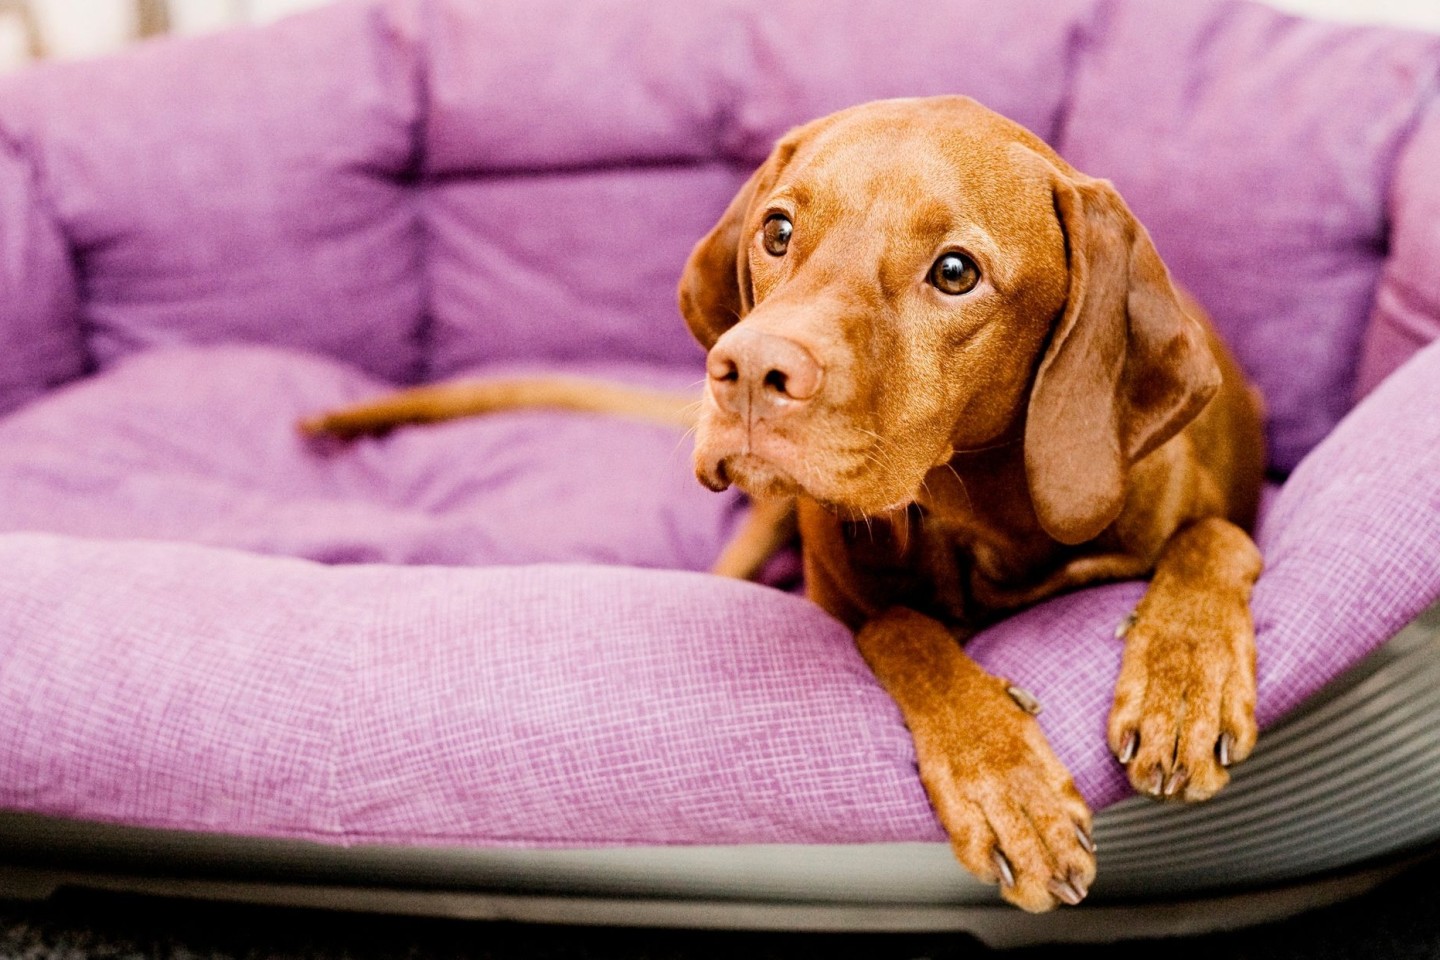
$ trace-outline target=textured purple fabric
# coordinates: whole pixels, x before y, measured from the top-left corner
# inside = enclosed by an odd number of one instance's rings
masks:
[[[1328,432],[1350,406],[1358,353],[1386,249],[1386,188],[1398,153],[1440,78],[1440,36],[1344,27],[1290,17],[1254,3],[1107,3],[1081,54],[1058,149],[1082,170],[1112,179],[1154,238],[1173,273],[1205,306],[1266,398],[1271,464],[1288,471]]]
[[[341,445],[307,445],[293,428],[301,416],[379,394],[386,385],[334,360],[267,347],[215,346],[149,351],[33,404],[0,423],[0,531],[39,530],[93,537],[182,540],[338,563],[371,562],[484,565],[576,561],[704,570],[709,567],[741,517],[738,495],[714,496],[695,482],[687,444],[674,429],[601,418],[525,412],[398,432],[387,438]],[[684,388],[693,376],[610,367],[592,370],[609,378]]]
[[[528,413],[410,431],[340,449],[302,445],[293,419],[415,377],[555,366],[682,388],[700,376],[673,302],[679,263],[771,141],[788,126],[852,102],[896,94],[968,92],[1051,138],[1084,170],[1116,180],[1180,277],[1211,310],[1268,396],[1275,465],[1289,468],[1319,442],[1275,498],[1259,537],[1269,565],[1256,590],[1262,720],[1270,722],[1357,660],[1440,592],[1440,346],[1414,357],[1329,433],[1356,386],[1354,364],[1378,283],[1366,372],[1372,381],[1431,334],[1437,300],[1435,37],[1305,23],[1241,3],[1071,0],[1005,6],[958,0],[909,7],[721,0],[684,4],[361,0],[255,31],[150,46],[118,60],[51,67],[0,80],[0,412],[0,456],[0,806],[122,822],[349,841],[545,844],[937,839],[904,729],[835,622],[783,592],[648,567],[705,568],[741,519],[740,503],[693,484],[685,441],[669,430],[595,418]],[[1126,583],[1052,600],[977,637],[976,657],[1041,696],[1046,730],[1092,803],[1118,799],[1124,784],[1101,736],[1120,651],[1112,631],[1142,587]],[[96,364],[100,373],[36,397]],[[561,560],[626,566],[519,566]]]
[[[0,232],[0,340],[0,415],[43,393],[49,387],[82,374],[88,363],[78,318],[78,293],[65,240],[43,199],[43,190],[30,166],[0,131]]]
[[[341,841],[507,844],[861,842],[939,837],[917,781],[904,725],[857,659],[844,630],[809,604],[770,589],[671,572],[587,567],[411,568],[369,564],[336,568],[197,547],[8,533],[0,541],[0,699],[0,805],[93,820]],[[1344,421],[1278,494],[1259,537],[1269,564],[1255,594],[1262,722],[1271,722],[1390,635],[1440,590],[1440,344],[1421,354]],[[1142,584],[1120,584],[1059,598],[981,633],[970,649],[985,666],[1034,690],[1047,706],[1041,723],[1092,804],[1103,805],[1125,794],[1122,774],[1103,747],[1103,724],[1120,658],[1114,627],[1140,596]],[[14,459],[43,462],[82,406],[97,418],[133,377],[190,367],[171,392],[215,391],[196,371],[214,368],[219,351],[195,351],[140,359],[34,407],[0,447],[21,447]],[[255,350],[225,360],[271,394],[301,375],[306,389],[335,396],[353,388],[330,363]],[[304,455],[264,420],[242,433],[259,472]],[[213,444],[195,442],[178,461],[199,475],[218,473]],[[182,443],[190,428],[243,431],[243,425],[189,414],[165,434]],[[459,459],[475,438],[439,428],[428,437]],[[90,480],[79,457],[63,465],[64,476],[83,488]],[[198,410],[174,396],[160,397],[153,411]],[[586,513],[567,522],[604,528],[611,518]],[[529,432],[553,434],[565,418],[546,418]],[[388,457],[353,466],[388,471]],[[612,428],[575,416],[593,435]],[[94,454],[125,457],[123,444]],[[54,415],[58,433],[37,429]],[[265,366],[288,371],[264,381]]]
[[[558,363],[600,356],[661,363],[688,363],[700,378],[702,351],[677,316],[675,288],[694,241],[707,232],[742,180],[722,163],[691,166],[608,170],[540,178],[457,179],[436,185],[426,192],[433,323],[429,331],[432,376],[445,377],[488,360],[543,357]]]
[[[1432,104],[1398,163],[1391,188],[1389,213],[1392,222],[1389,256],[1374,303],[1374,308],[1364,343],[1356,394],[1364,397],[1417,350],[1440,337],[1440,243],[1440,117],[1440,104]]]
[[[723,159],[751,168],[767,155],[775,139],[790,127],[857,102],[888,97],[965,92],[1046,136],[1053,134],[1063,108],[1071,44],[1079,27],[1092,16],[1096,0],[1013,0],[1000,17],[985,0],[941,0],[886,8],[863,0],[803,0],[782,4],[742,0],[703,0],[662,6],[633,0],[494,0],[482,5],[456,0],[401,0],[391,5],[402,32],[428,52],[424,165],[430,175],[554,173],[621,166],[688,164]]]
[[[705,0],[683,4],[504,0],[483,4],[400,4],[400,20],[429,54],[424,157],[426,173],[435,180],[425,191],[431,306],[429,373],[438,377],[495,358],[604,356],[697,363],[699,351],[677,319],[674,290],[685,259],[777,137],[792,126],[856,102],[890,96],[964,91],[1048,135],[1058,121],[1072,36],[1093,5],[1090,0],[1026,1],[1001,18],[977,0],[949,0],[906,12],[857,0],[771,4]],[[803,52],[793,45],[796,36],[807,37]]]
[[[1266,637],[1270,659],[1265,668],[1294,682],[1273,686],[1262,703],[1261,720],[1277,718],[1336,673],[1336,665],[1350,662],[1392,634],[1440,595],[1440,344],[1432,344],[1417,354],[1362,402],[1297,469],[1276,497],[1256,540],[1268,566],[1254,593],[1257,629]]]
[[[779,133],[818,114],[871,98],[944,92],[967,92],[1050,138],[1084,170],[1114,179],[1149,226],[1176,274],[1210,308],[1268,397],[1274,465],[1287,470],[1343,415],[1356,384],[1356,358],[1387,249],[1385,187],[1440,73],[1440,38],[1295,20],[1257,5],[1219,0],[1160,5],[1128,0],[1028,1],[999,15],[978,0],[939,0],[897,11],[857,1],[776,5],[722,0],[659,7],[637,2],[368,0],[330,7],[266,29],[148,47],[119,59],[36,70],[0,82],[0,130],[13,151],[15,184],[41,183],[37,197],[13,197],[30,219],[0,258],[41,257],[25,275],[42,301],[23,344],[39,357],[9,405],[81,370],[87,354],[103,365],[138,348],[237,339],[290,345],[331,355],[392,381],[451,374],[487,360],[589,357],[674,363],[693,356],[673,311],[675,275],[688,247]],[[67,305],[70,264],[24,239],[54,222],[86,284],[82,303]],[[1417,289],[1404,255],[1392,268],[1394,298]],[[1393,337],[1392,311],[1377,318],[1378,338]]]
[[[546,845],[763,841],[859,842],[935,835],[935,823],[913,770],[909,739],[894,707],[871,678],[844,629],[805,601],[759,586],[681,572],[554,566],[463,569],[371,565],[334,567],[179,544],[117,543],[12,533],[0,538],[0,791],[0,807],[138,825],[347,842]]]

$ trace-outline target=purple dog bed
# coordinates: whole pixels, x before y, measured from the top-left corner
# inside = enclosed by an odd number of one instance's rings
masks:
[[[687,441],[667,429],[537,411],[411,430],[344,448],[307,447],[292,429],[298,417],[407,383],[504,369],[579,370],[682,389],[700,380],[701,356],[678,318],[673,291],[685,255],[785,128],[847,104],[887,96],[964,92],[1032,127],[1084,171],[1114,179],[1179,279],[1207,306],[1267,399],[1275,491],[1258,536],[1268,566],[1255,591],[1261,722],[1272,724],[1380,646],[1440,595],[1440,347],[1421,348],[1440,332],[1440,37],[1307,23],[1246,3],[1082,0],[908,5],[700,2],[345,2],[265,29],[146,46],[120,59],[40,68],[0,80],[0,810],[21,817],[344,845],[502,848],[940,842],[906,731],[838,624],[790,592],[701,574],[743,517],[744,503],[693,482]],[[1113,632],[1143,588],[1121,583],[1056,599],[988,630],[972,646],[982,663],[1038,693],[1046,732],[1091,804],[1104,808],[1128,793],[1102,735],[1121,647]]]

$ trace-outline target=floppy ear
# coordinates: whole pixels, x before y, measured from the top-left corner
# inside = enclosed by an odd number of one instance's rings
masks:
[[[678,290],[680,311],[693,336],[708,350],[723,332],[735,324],[751,307],[751,288],[747,258],[740,256],[741,235],[758,184],[770,165],[768,161],[754,172],[733,198],[717,224],[693,248],[682,274]]]
[[[779,140],[769,156],[738,191],[714,228],[696,244],[683,271],[678,290],[680,310],[692,334],[708,350],[722,334],[741,319],[753,307],[748,258],[740,254],[751,237],[741,235],[746,229],[749,212],[757,192],[771,188],[803,139],[830,122],[831,118],[823,118],[791,131]]]
[[[1029,400],[1024,447],[1028,484],[1038,519],[1049,535],[1068,545],[1090,540],[1115,520],[1123,506],[1129,467],[1177,433],[1203,409],[1220,385],[1221,374],[1201,324],[1182,309],[1164,265],[1147,234],[1109,183],[1055,170],[1054,202],[1067,245],[1069,288],[1066,306],[1041,360]]]

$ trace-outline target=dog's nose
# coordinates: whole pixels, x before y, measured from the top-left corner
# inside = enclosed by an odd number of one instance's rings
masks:
[[[823,377],[823,367],[804,346],[788,338],[736,326],[723,335],[710,350],[707,359],[707,370],[711,392],[720,408],[749,419],[788,412],[800,406],[818,393]]]

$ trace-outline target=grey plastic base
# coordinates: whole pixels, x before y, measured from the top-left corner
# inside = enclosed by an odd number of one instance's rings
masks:
[[[1090,905],[1033,916],[1007,906],[760,902],[733,900],[592,897],[275,884],[92,874],[79,875],[25,868],[0,868],[0,897],[43,898],[66,886],[163,896],[294,907],[481,920],[605,926],[846,932],[914,932],[958,931],[971,933],[995,948],[1050,942],[1109,942],[1118,939],[1188,935],[1273,921],[1361,894],[1405,868],[1399,863],[1296,886],[1194,900],[1130,905]]]
[[[338,908],[581,923],[804,929],[966,929],[995,944],[1055,939],[1107,939],[1238,926],[1270,919],[1359,892],[1387,875],[1389,868],[1356,870],[1432,846],[1440,837],[1440,615],[1439,604],[1295,715],[1263,736],[1259,748],[1217,799],[1196,807],[1163,806],[1137,798],[1109,808],[1096,818],[1101,873],[1085,906],[1032,919],[1000,903],[993,890],[963,873],[944,844],[615,848],[574,850],[487,850],[340,846],[151,830],[0,813],[0,892],[42,897],[61,883]]]

